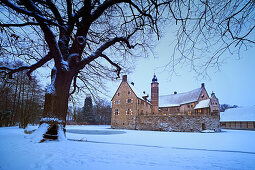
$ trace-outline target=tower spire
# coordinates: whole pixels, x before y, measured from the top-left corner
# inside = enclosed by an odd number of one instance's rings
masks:
[[[152,83],[157,83],[157,81],[158,81],[156,76],[154,72],[153,80],[152,78]]]

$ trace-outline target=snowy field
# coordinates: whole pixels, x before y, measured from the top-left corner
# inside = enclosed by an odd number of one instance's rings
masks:
[[[116,169],[123,170],[127,169],[132,170],[152,170],[159,170],[164,169],[168,170],[189,169],[198,169],[209,170],[226,169],[255,170],[255,131],[228,130],[224,130],[220,133],[190,133],[168,132],[145,131],[125,130],[118,130],[110,129],[110,126],[67,126],[67,137],[69,140],[58,142],[34,143],[29,139],[29,135],[24,133],[24,130],[14,127],[8,127],[0,128],[0,170],[4,170],[53,169],[63,170],[68,169],[72,170],[81,169],[95,170]],[[30,130],[37,127],[29,127]]]

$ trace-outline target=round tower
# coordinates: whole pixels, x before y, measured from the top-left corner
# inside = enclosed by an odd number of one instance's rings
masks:
[[[153,107],[152,112],[155,114],[159,113],[158,112],[159,94],[159,89],[158,85],[159,85],[156,75],[154,74],[151,85],[151,102]]]

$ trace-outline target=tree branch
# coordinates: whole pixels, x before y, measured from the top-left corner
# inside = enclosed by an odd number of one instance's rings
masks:
[[[31,80],[31,73],[38,68],[44,65],[44,64],[52,59],[52,56],[49,54],[48,54],[36,63],[30,66],[23,66],[16,68],[11,68],[4,66],[0,66],[0,70],[7,70],[5,71],[4,72],[5,76],[8,75],[11,80],[13,74],[21,71],[28,70],[30,70],[26,73],[30,80]]]
[[[89,63],[97,58],[103,54],[101,53],[111,46],[118,42],[124,42],[130,50],[131,49],[135,47],[131,46],[127,38],[123,37],[116,37],[114,38],[113,38],[106,42],[93,53],[89,56],[81,61],[78,66],[77,69],[78,70],[79,70],[85,67],[85,65],[89,64]]]
[[[1,0],[1,2],[5,4],[5,5],[9,7],[15,11],[18,11],[16,12],[20,13],[33,17],[38,18],[42,21],[52,25],[58,26],[60,25],[54,22],[55,21],[50,20],[35,12],[30,12],[32,11],[25,10],[15,5],[9,1],[7,0]]]
[[[110,60],[109,56],[108,58],[105,54],[100,54],[100,56],[104,58],[112,65],[116,67],[116,70],[115,71],[117,75],[116,79],[120,78],[120,74],[121,68],[117,63],[115,63],[111,60]]]
[[[31,22],[25,22],[27,23],[13,24],[0,24],[0,27],[21,27],[26,26],[35,25],[39,26],[40,24],[41,23]]]
[[[45,38],[45,39],[49,47],[51,53],[54,54],[54,59],[57,70],[61,71],[66,68],[65,67],[63,61],[63,57],[58,45],[57,41],[56,41],[54,33],[52,31],[44,21],[39,17],[35,16],[35,18],[40,24],[40,26],[44,34]],[[41,15],[42,13],[36,6],[32,0],[26,0],[24,3],[25,7],[29,10],[35,12],[33,13],[37,13]]]

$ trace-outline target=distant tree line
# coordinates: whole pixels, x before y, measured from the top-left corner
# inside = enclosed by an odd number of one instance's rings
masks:
[[[105,100],[103,99],[97,99],[97,102],[96,100],[94,106],[91,97],[86,97],[84,104],[85,105],[81,108],[77,107],[69,107],[68,112],[67,123],[70,124],[97,124],[106,125],[111,123],[111,110],[112,112],[111,104]]]
[[[25,128],[29,124],[38,124],[43,110],[43,88],[39,85],[38,80],[35,76],[30,81],[24,72],[17,72],[7,79],[0,78],[0,95],[1,93],[0,102],[0,127],[5,126],[10,126],[19,125],[20,128]],[[17,67],[25,64],[21,62],[16,62],[15,64],[11,64],[6,62],[0,62],[0,66],[4,64],[10,67]]]
[[[228,109],[233,108],[238,108],[238,106],[236,105],[225,104],[221,104],[220,107],[220,112],[223,112]]]

